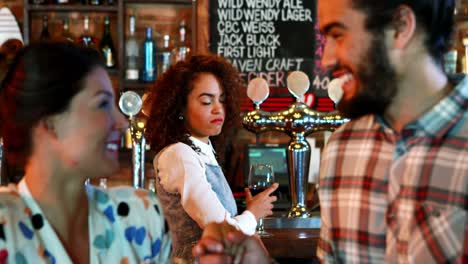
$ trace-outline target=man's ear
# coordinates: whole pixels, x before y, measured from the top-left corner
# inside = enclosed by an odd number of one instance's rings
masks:
[[[416,17],[413,10],[409,7],[405,5],[401,5],[397,10],[394,15],[392,23],[392,27],[394,31],[394,39],[393,44],[394,48],[398,49],[402,49],[409,45],[416,32],[416,27],[417,23],[416,21]]]
[[[55,127],[53,117],[46,117],[39,121],[38,126],[39,127],[41,131],[48,133],[52,135],[56,135]]]

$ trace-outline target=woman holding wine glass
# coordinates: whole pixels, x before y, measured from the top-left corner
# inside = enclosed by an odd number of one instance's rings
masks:
[[[273,203],[277,197],[269,195],[279,187],[276,183],[261,193],[252,197],[247,188],[247,210],[237,215],[237,207],[232,193],[222,171],[222,155],[218,156],[224,149],[224,140],[233,127],[239,120],[237,97],[242,86],[242,82],[236,69],[220,56],[198,55],[177,63],[168,69],[158,80],[149,93],[144,107],[151,110],[147,121],[146,136],[153,148],[158,153],[154,159],[154,167],[157,174],[156,189],[164,209],[173,238],[173,260],[182,262],[193,262],[192,248],[200,238],[203,230],[208,223],[225,221],[247,234],[254,234],[258,219],[272,214]]]

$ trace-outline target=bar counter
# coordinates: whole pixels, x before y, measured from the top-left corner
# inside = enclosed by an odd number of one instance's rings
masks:
[[[261,238],[270,255],[281,264],[291,263],[304,264],[319,263],[319,262],[316,256],[316,250],[320,232],[320,220],[316,212],[313,217],[305,219],[299,218],[290,219],[283,217],[273,217],[264,219],[265,230],[274,236]]]

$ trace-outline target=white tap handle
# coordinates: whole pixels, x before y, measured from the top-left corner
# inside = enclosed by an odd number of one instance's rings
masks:
[[[287,78],[287,83],[288,89],[292,95],[294,95],[297,99],[302,98],[309,88],[310,84],[309,78],[308,77],[304,72],[300,71],[293,71],[295,72],[291,72]]]
[[[247,95],[257,106],[264,102],[268,97],[269,95],[269,87],[267,82],[263,78],[257,77],[250,81],[247,87]]]

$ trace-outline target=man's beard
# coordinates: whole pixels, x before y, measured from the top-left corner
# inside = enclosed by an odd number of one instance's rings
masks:
[[[366,56],[363,56],[357,68],[357,72],[354,77],[358,79],[360,84],[355,95],[351,99],[347,100],[343,98],[339,103],[337,107],[340,112],[346,117],[354,119],[369,114],[376,114],[383,115],[397,93],[397,78],[396,73],[390,62],[384,40],[383,34],[379,33],[375,33],[374,37],[368,50]]]

